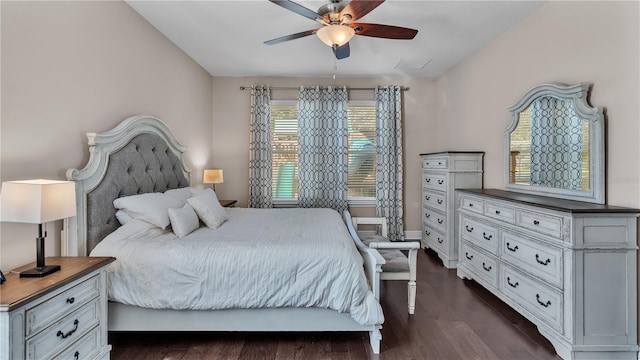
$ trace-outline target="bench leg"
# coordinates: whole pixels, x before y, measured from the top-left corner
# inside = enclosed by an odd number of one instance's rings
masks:
[[[415,307],[416,287],[416,282],[414,281],[409,281],[408,284],[408,310],[409,314],[414,314]]]

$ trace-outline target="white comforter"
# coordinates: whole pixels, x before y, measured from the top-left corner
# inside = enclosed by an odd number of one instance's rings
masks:
[[[363,262],[340,216],[336,211],[325,209],[227,209],[230,219],[216,230],[203,227],[182,238],[177,238],[171,231],[152,228],[145,222],[132,220],[108,236],[91,252],[91,256],[113,256],[118,259],[108,268],[109,298],[114,301],[147,308],[198,309],[309,307],[328,308],[348,313],[357,322],[363,325],[381,324],[384,320],[381,308],[368,286],[363,269]]]

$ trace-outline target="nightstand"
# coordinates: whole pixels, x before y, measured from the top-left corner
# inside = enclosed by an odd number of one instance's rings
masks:
[[[47,264],[62,266],[60,271],[41,278],[19,278],[19,271],[35,267],[35,263],[24,266],[6,274],[6,282],[0,285],[0,360],[35,359],[109,359],[111,346],[107,344],[107,311],[106,266],[116,259],[111,257],[53,257],[46,260]]]
[[[237,200],[219,200],[220,204],[224,207],[235,207]]]

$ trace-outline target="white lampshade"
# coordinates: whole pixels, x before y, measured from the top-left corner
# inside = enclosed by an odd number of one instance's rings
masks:
[[[351,27],[344,25],[328,25],[321,28],[316,31],[316,34],[319,39],[327,45],[332,47],[335,46],[339,47],[345,44],[355,35],[355,31]]]
[[[203,183],[206,184],[217,184],[222,183],[224,182],[223,171],[222,169],[210,169],[208,170],[204,170]]]
[[[37,179],[37,180],[6,181],[2,185],[2,191],[0,194],[0,221],[11,222],[34,223],[40,224],[74,216],[76,213],[76,201],[75,182],[71,181],[62,181]]]

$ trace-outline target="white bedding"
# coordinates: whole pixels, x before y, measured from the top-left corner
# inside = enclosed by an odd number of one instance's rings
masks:
[[[363,325],[381,324],[384,320],[381,307],[369,289],[363,269],[363,262],[340,216],[336,211],[325,209],[254,209],[232,208],[227,210],[230,219],[217,229],[203,227],[182,238],[177,238],[170,229],[151,228],[146,223],[136,220],[128,222],[99,243],[91,253],[92,256],[113,256],[118,259],[108,267],[109,300],[126,304],[155,309],[217,309],[242,308],[316,307],[328,308],[348,313],[357,322]]]

